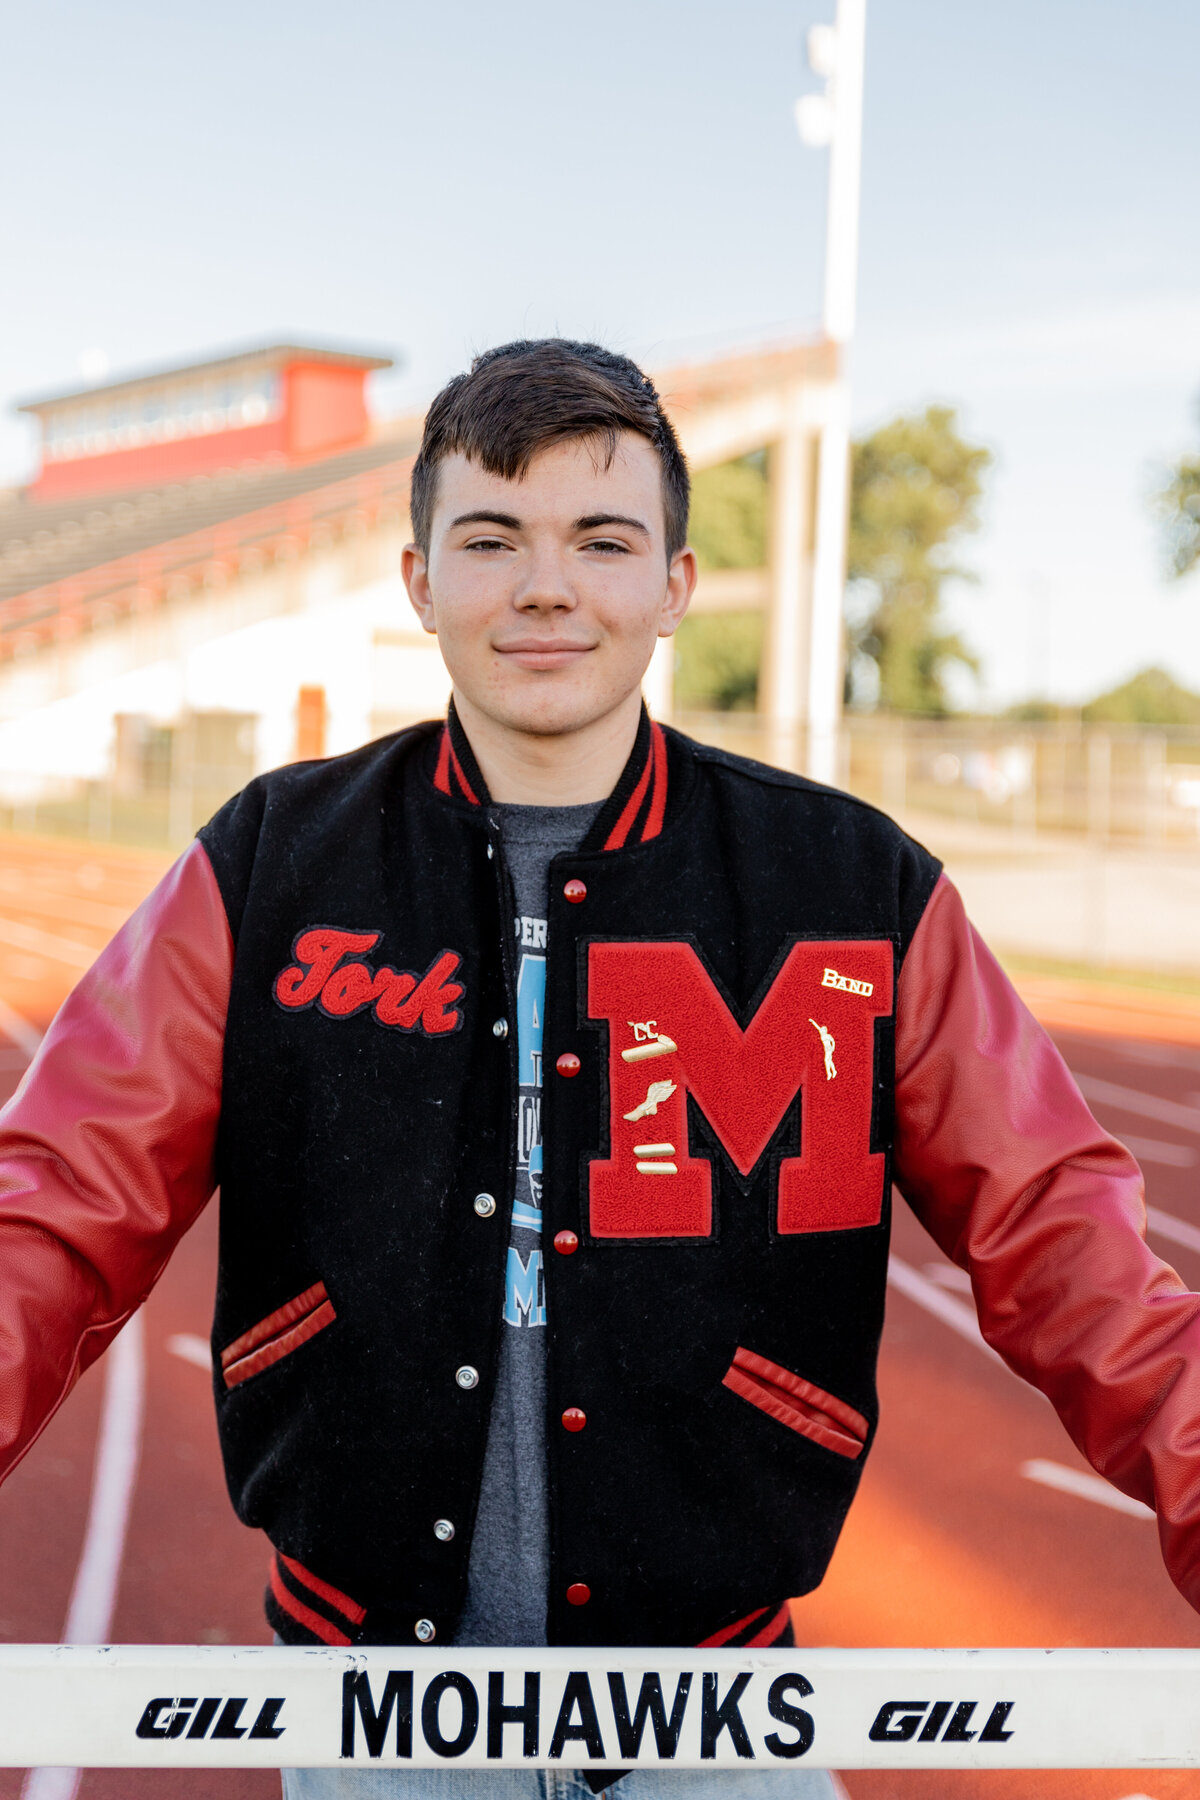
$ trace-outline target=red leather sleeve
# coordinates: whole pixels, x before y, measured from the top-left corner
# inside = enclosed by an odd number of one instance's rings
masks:
[[[1132,1156],[1093,1120],[1063,1061],[968,922],[958,893],[943,876],[928,905],[903,964],[897,995],[896,1184],[945,1254],[970,1272],[983,1335],[1015,1371],[1046,1393],[1076,1444],[1095,1468],[1126,1493],[1156,1508],[1164,1560],[1180,1591],[1200,1611],[1200,1299],[1146,1247],[1141,1174]]]
[[[175,1245],[210,1197],[221,1082],[223,1036],[232,964],[231,937],[213,870],[201,845],[194,844],[111,941],[65,1002],[14,1096],[0,1113],[0,1478],[22,1458],[82,1372],[104,1350],[153,1285]]]

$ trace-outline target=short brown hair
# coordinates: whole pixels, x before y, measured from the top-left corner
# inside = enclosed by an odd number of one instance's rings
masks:
[[[519,340],[476,356],[469,372],[454,377],[438,394],[429,409],[411,483],[411,516],[415,542],[428,555],[439,462],[457,452],[504,479],[522,478],[537,452],[568,439],[597,438],[603,450],[606,468],[612,462],[621,432],[632,431],[651,442],[661,463],[667,557],[671,558],[686,544],[690,485],[684,456],[652,382],[632,360],[595,344],[562,339]]]

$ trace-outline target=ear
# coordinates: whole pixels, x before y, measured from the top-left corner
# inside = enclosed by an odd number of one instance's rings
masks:
[[[672,558],[668,572],[666,596],[660,617],[659,636],[666,637],[673,635],[685,615],[695,589],[698,573],[695,552],[686,546]]]
[[[427,558],[418,545],[411,543],[404,548],[402,555],[401,573],[411,603],[425,631],[436,636],[436,624],[429,584]]]

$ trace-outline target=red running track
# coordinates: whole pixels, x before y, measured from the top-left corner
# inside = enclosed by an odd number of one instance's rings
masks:
[[[1044,1401],[928,1308],[942,1298],[960,1323],[971,1316],[960,1278],[901,1205],[897,1211],[894,1251],[916,1278],[891,1295],[881,1366],[883,1421],[861,1491],[823,1588],[794,1605],[798,1641],[852,1645],[1200,1645],[1200,1623],[1161,1569],[1153,1522],[1105,1505],[1103,1484],[1082,1493],[1044,1484],[1089,1473]],[[266,1566],[266,1541],[237,1524],[224,1496],[207,1373],[169,1347],[180,1335],[206,1341],[213,1281],[216,1216],[211,1207],[181,1247],[144,1311],[147,1363],[145,1431],[111,1633],[114,1642],[266,1642],[260,1601]],[[161,857],[5,840],[0,855],[0,1001],[33,1025],[44,1025],[73,979],[162,869]],[[104,1373],[103,1364],[89,1374],[0,1493],[0,1641],[56,1641],[61,1635],[86,1524]],[[1150,1203],[1174,1239],[1152,1229],[1152,1242],[1193,1284],[1200,1283],[1200,1048],[1057,1034],[1070,1065],[1090,1083],[1096,1114],[1144,1157]],[[1200,1799],[1200,1772],[989,1772],[849,1772],[843,1779],[852,1800],[1165,1800]],[[88,1771],[78,1792],[88,1800],[262,1800],[279,1793],[275,1776],[261,1772]],[[0,1026],[0,1097],[14,1086],[25,1056]],[[0,1800],[20,1794],[22,1773],[0,1770]],[[1021,1471],[1038,1464],[1042,1481]]]

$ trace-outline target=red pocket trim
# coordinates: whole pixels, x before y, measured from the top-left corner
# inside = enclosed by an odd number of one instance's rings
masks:
[[[316,1576],[296,1561],[281,1552],[276,1552],[279,1560],[295,1579],[340,1612],[353,1624],[361,1624],[366,1616],[365,1609],[340,1590]]]
[[[290,1592],[280,1578],[276,1561],[272,1559],[269,1576],[271,1590],[278,1603],[290,1616],[324,1642],[334,1646],[349,1646],[353,1640],[329,1621],[301,1602]]]
[[[868,1421],[843,1401],[767,1359],[738,1346],[731,1366],[723,1378],[723,1384],[782,1424],[839,1455],[855,1461],[862,1453],[869,1428]]]
[[[278,1361],[322,1330],[336,1318],[336,1312],[328,1298],[324,1283],[319,1282],[254,1325],[224,1349],[220,1359],[226,1387],[231,1388]]]

